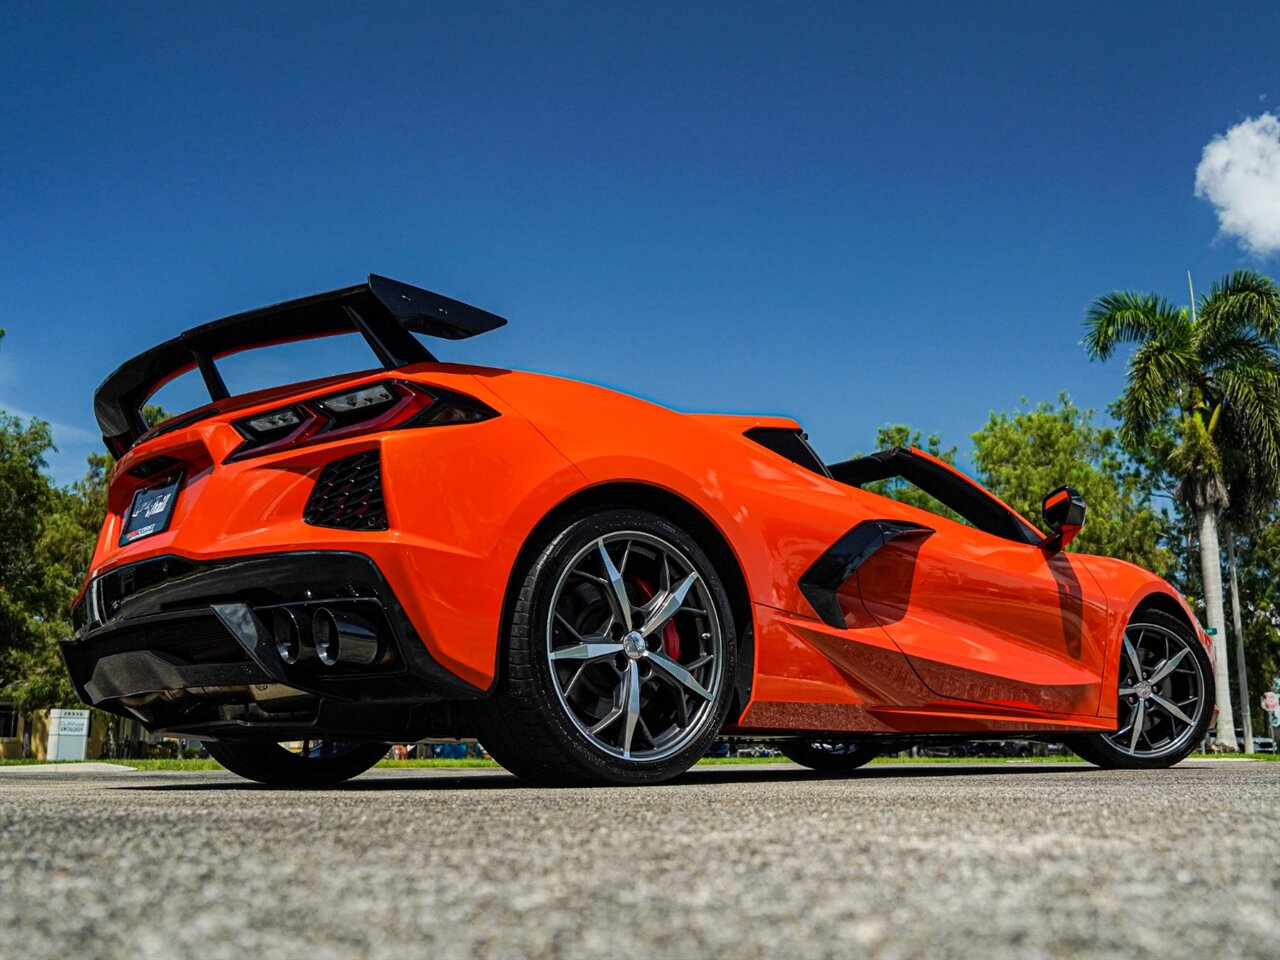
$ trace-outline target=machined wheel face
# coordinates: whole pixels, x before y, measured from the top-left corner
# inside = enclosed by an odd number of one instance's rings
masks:
[[[614,757],[637,762],[656,762],[678,753],[703,733],[715,713],[716,698],[724,681],[724,637],[713,593],[693,563],[678,547],[653,534],[638,530],[607,533],[580,550],[561,570],[552,593],[546,629],[546,654],[555,691],[572,722],[595,749]]]
[[[1205,708],[1207,679],[1200,658],[1194,655],[1190,640],[1176,632],[1154,624],[1138,623],[1130,626],[1126,632],[1119,674],[1119,729],[1105,738],[1118,750],[1136,758],[1155,759],[1181,751],[1196,734]]]

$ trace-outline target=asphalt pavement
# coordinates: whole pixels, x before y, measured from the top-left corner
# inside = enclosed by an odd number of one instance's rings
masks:
[[[1104,772],[1079,764],[875,765],[846,778],[823,778],[789,765],[707,766],[668,786],[639,789],[533,789],[497,770],[375,770],[338,790],[277,792],[220,773],[0,772],[0,957],[9,958],[578,957],[1044,957],[1275,958],[1280,951],[1280,763],[1190,761],[1168,772]]]

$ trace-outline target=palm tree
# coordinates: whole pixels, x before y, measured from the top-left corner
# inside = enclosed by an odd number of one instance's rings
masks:
[[[1253,512],[1260,502],[1274,503],[1280,492],[1280,316],[1280,291],[1273,280],[1252,270],[1240,270],[1219,281],[1189,309],[1176,307],[1160,296],[1119,290],[1099,297],[1087,308],[1084,345],[1091,359],[1107,360],[1121,343],[1138,345],[1129,362],[1126,387],[1119,404],[1122,438],[1133,450],[1159,426],[1171,427],[1175,438],[1164,465],[1178,478],[1176,497],[1191,511],[1197,525],[1206,619],[1213,633],[1217,666],[1215,686],[1219,712],[1216,739],[1225,748],[1236,749],[1224,620],[1218,517],[1231,501],[1231,489],[1250,501],[1247,512]]]

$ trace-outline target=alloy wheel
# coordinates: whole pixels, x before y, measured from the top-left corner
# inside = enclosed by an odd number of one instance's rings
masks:
[[[557,696],[580,733],[598,750],[629,761],[659,761],[677,753],[700,735],[713,711],[724,672],[724,637],[712,590],[687,556],[667,540],[638,530],[610,533],[583,547],[564,567],[553,589],[547,625],[547,655]]]
[[[1188,639],[1173,631],[1157,625],[1141,623],[1130,626],[1125,635],[1118,690],[1120,728],[1105,738],[1116,748],[1130,756],[1153,759],[1177,752],[1195,735],[1205,704],[1206,678],[1199,659],[1193,653]]]

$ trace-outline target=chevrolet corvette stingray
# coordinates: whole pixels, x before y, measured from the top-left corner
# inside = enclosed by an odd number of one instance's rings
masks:
[[[95,414],[112,456],[108,512],[62,653],[83,701],[175,736],[201,739],[230,771],[274,785],[337,783],[369,769],[394,741],[475,736],[506,769],[533,782],[642,784],[664,781],[689,768],[718,737],[773,741],[792,760],[820,771],[850,771],[882,752],[957,739],[1058,739],[1087,760],[1109,767],[1164,767],[1183,759],[1203,737],[1213,711],[1211,644],[1182,598],[1158,577],[1118,560],[1063,551],[1085,522],[1085,501],[1067,486],[1045,496],[1042,531],[959,471],[919,450],[898,448],[826,465],[795,421],[783,417],[686,414],[580,381],[437,360],[426,343],[474,337],[506,324],[501,316],[374,274],[365,283],[217,320],[189,330],[123,363],[95,392]],[[359,334],[377,365],[357,372],[232,396],[217,362],[240,351],[337,334]],[[143,419],[144,404],[163,384],[188,371],[202,379],[210,402],[154,425]],[[872,492],[885,480],[918,488],[937,509],[925,509]]]

